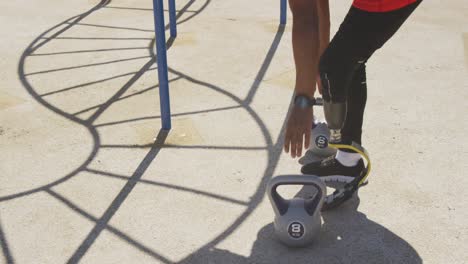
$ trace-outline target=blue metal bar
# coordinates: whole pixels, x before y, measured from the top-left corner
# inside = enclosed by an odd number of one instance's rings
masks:
[[[170,27],[170,34],[172,38],[175,38],[177,35],[177,30],[176,5],[175,0],[169,0],[169,9]]]
[[[158,72],[159,84],[160,104],[160,108],[162,120],[162,130],[171,130],[171,119],[170,104],[169,89],[168,76],[167,55],[166,44],[163,0],[153,0],[154,19],[156,40],[156,44]]]
[[[287,21],[287,0],[280,0],[280,18],[280,23],[281,25],[285,25]]]

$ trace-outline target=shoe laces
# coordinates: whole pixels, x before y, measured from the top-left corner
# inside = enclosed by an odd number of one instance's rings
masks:
[[[331,157],[328,157],[323,160],[322,159],[321,165],[323,166],[327,166],[334,165],[336,162],[336,160],[334,156],[329,156]]]

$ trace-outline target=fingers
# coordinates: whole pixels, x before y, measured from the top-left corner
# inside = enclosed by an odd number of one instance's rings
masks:
[[[296,157],[302,157],[303,149],[308,149],[310,145],[310,140],[311,130],[306,128],[302,128],[304,129],[300,131],[299,132],[296,136]]]
[[[303,139],[302,135],[298,135],[300,136],[296,144],[297,144],[297,148],[296,157],[301,157],[302,155],[303,142],[302,137]]]
[[[302,156],[303,148],[307,149],[308,147],[309,149],[310,141],[310,130],[307,129],[303,130],[295,131],[293,132],[288,129],[286,133],[284,144],[284,150],[286,153],[290,153],[291,157],[293,158],[300,157]]]
[[[284,147],[284,151],[287,153],[289,153],[291,140],[291,135],[289,131],[289,129],[287,129],[285,137]]]
[[[306,110],[302,109],[294,109],[290,116],[287,123],[284,144],[284,151],[290,154],[292,158],[301,157],[303,152],[303,148],[308,148],[310,144],[311,127],[311,123],[313,116],[313,110],[311,109]]]
[[[297,148],[297,143],[296,145],[297,140],[296,133],[293,133],[293,135],[291,139],[291,157],[294,158],[295,158],[297,153],[296,154]]]
[[[304,135],[305,134],[301,131],[299,131],[295,133],[292,133],[292,135],[289,142],[288,141],[288,145],[290,148],[290,154],[292,158],[300,157],[302,156],[303,148],[303,143],[306,143],[303,141]]]

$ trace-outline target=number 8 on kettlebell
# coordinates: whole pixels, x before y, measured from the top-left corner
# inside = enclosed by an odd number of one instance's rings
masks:
[[[267,188],[267,193],[274,210],[275,214],[274,226],[277,237],[284,243],[289,246],[296,247],[301,247],[309,245],[317,236],[321,227],[321,216],[320,212],[326,196],[326,186],[318,177],[311,175],[292,175],[288,176],[278,176],[269,181]],[[278,194],[277,188],[282,185],[302,185],[313,186],[317,191],[315,195],[311,198],[305,199],[297,197],[289,200],[285,199]]]

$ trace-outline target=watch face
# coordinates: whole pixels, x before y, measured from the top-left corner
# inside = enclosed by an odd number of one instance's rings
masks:
[[[295,102],[295,106],[300,107],[298,108],[304,109],[309,107],[313,105],[312,103],[311,105],[311,100],[305,96],[301,95],[297,96],[296,95]]]

